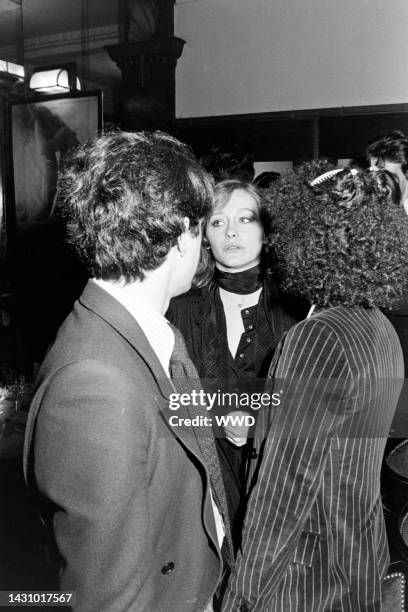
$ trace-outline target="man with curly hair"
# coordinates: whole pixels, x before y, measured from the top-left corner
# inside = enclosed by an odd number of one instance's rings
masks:
[[[404,291],[408,261],[408,219],[399,205],[391,202],[388,176],[381,171],[375,173],[341,170],[328,173],[329,178],[312,189],[298,173],[277,181],[269,192],[274,231],[271,240],[284,289],[308,299],[313,305],[308,318],[291,328],[277,350],[269,374],[268,394],[280,393],[280,405],[261,413],[257,425],[255,441],[261,459],[252,474],[242,547],[224,599],[223,611],[282,612],[332,612],[381,611],[382,581],[388,569],[389,555],[380,492],[380,472],[384,448],[402,384],[403,362],[400,344],[393,328],[379,308],[391,305]]]
[[[164,316],[171,298],[189,289],[199,261],[202,220],[211,208],[212,180],[184,145],[164,133],[107,133],[77,150],[65,170],[60,183],[70,241],[92,277],[61,329],[41,369],[28,420],[25,447],[25,470],[28,483],[37,499],[46,526],[53,531],[55,548],[61,563],[60,589],[75,592],[74,610],[89,611],[176,611],[185,612],[212,609],[212,598],[223,573],[224,565],[220,549],[224,533],[228,545],[228,518],[225,513],[226,502],[218,464],[208,464],[198,439],[188,429],[170,427],[164,415],[170,395],[176,390],[169,378],[175,335]],[[177,416],[188,416],[181,405]]]

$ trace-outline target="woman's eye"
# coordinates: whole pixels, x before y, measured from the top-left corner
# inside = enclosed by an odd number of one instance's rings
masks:
[[[240,218],[240,220],[241,222],[246,224],[255,221],[255,217],[253,216],[244,216]]]
[[[212,221],[211,219],[210,225],[213,227],[219,227],[223,225],[223,220],[219,219],[213,219]]]

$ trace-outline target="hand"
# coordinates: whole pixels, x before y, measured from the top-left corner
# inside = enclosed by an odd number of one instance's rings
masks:
[[[223,426],[224,431],[228,440],[237,446],[243,446],[247,441],[250,426],[246,425],[232,424],[230,421],[228,424]],[[238,422],[239,417],[243,417],[250,414],[244,411],[237,410],[239,411],[233,411],[227,414],[233,419],[236,418]]]

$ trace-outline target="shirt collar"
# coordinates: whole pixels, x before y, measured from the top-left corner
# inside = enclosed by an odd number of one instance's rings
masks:
[[[109,294],[121,304],[130,313],[140,326],[152,348],[159,360],[165,372],[169,377],[169,364],[175,341],[174,334],[166,318],[148,304],[138,299],[132,298],[119,284],[99,279],[92,279],[95,283]]]

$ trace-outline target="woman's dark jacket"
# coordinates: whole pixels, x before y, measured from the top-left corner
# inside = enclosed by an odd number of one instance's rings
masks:
[[[263,380],[267,375],[272,357],[283,333],[307,315],[308,306],[303,302],[285,297],[279,292],[276,282],[271,274],[266,273],[263,282],[263,289],[257,306],[242,311],[244,330],[235,358],[233,358],[228,348],[225,317],[218,286],[213,282],[202,288],[193,288],[188,292],[171,300],[166,316],[172,324],[180,330],[185,340],[189,354],[196,367],[205,390],[220,391],[263,392]],[[219,455],[229,506],[235,544],[238,545],[244,512],[243,500],[245,484],[246,457],[257,455],[249,443],[245,448],[235,446],[226,440],[221,431],[215,428]]]

